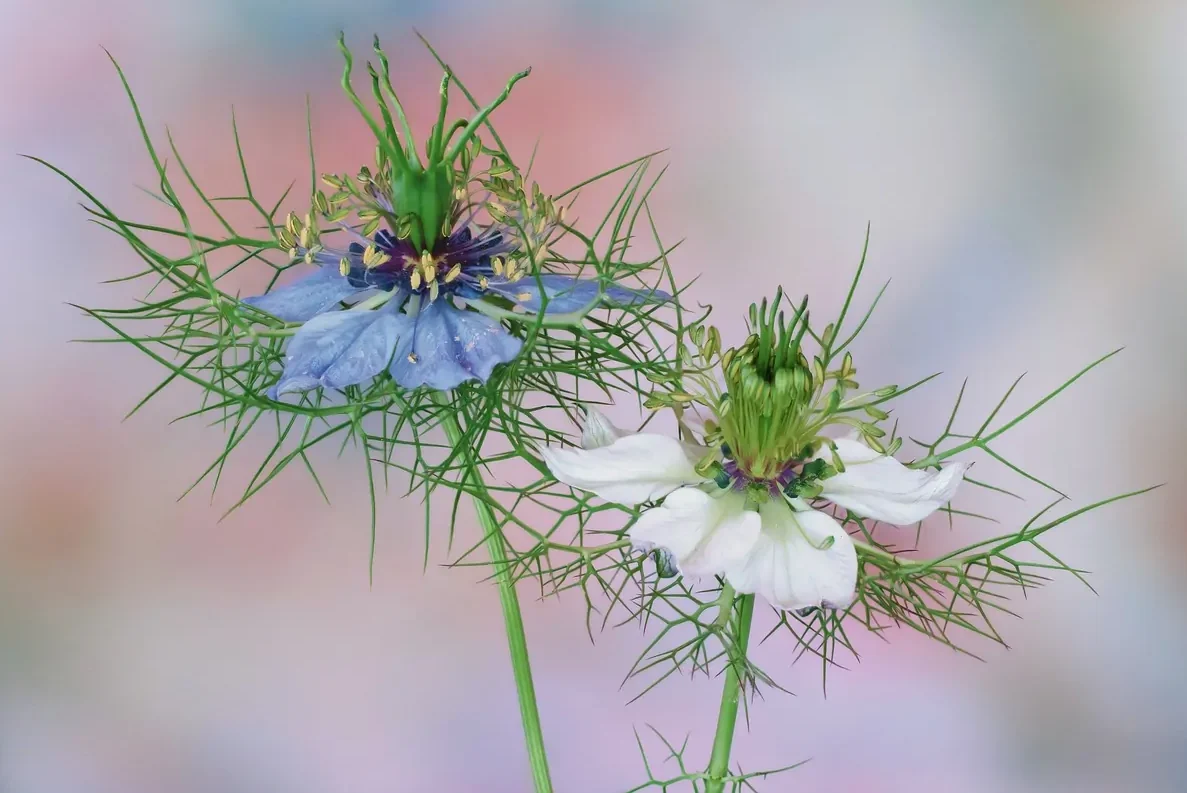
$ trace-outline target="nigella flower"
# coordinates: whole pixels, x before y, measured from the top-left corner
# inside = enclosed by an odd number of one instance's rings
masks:
[[[369,68],[384,124],[367,109],[351,85],[353,59],[342,38],[338,42],[345,58],[344,89],[378,139],[376,172],[362,168],[356,180],[327,174],[322,179],[337,191],[330,196],[314,194],[315,213],[341,226],[351,240],[346,249],[323,249],[313,211],[302,221],[293,214],[276,235],[292,256],[318,268],[301,280],[243,301],[288,323],[303,323],[288,344],[283,375],[270,392],[273,397],[320,387],[338,389],[366,382],[386,371],[404,388],[452,389],[468,380],[487,381],[496,366],[514,359],[523,343],[501,323],[509,305],[531,313],[565,313],[588,310],[600,302],[623,305],[669,296],[556,273],[530,273],[528,252],[543,250],[561,215],[536,187],[529,198],[520,179],[495,178],[514,169],[494,160],[484,183],[498,200],[464,204],[474,162],[484,149],[474,136],[528,70],[511,77],[502,93],[470,119],[448,123],[448,88],[453,76],[447,71],[441,83],[439,115],[421,154],[405,123],[403,138],[395,131],[389,99],[402,120],[405,115],[391,88],[387,59],[375,41],[382,72]],[[489,212],[493,224],[481,227],[473,221],[481,206]],[[361,233],[342,222],[354,212],[363,224]],[[389,88],[380,92],[380,73]]]
[[[831,514],[811,507],[803,498],[788,497],[787,490],[807,469],[822,468],[832,457],[830,446],[822,447],[811,459],[790,464],[770,480],[755,480],[728,457],[708,475],[703,463],[714,451],[655,433],[626,433],[612,426],[599,412],[589,411],[581,448],[545,447],[541,454],[557,480],[615,503],[631,506],[660,501],[643,512],[629,531],[634,544],[645,549],[658,547],[671,553],[681,574],[688,576],[722,575],[740,594],[757,594],[781,609],[798,610],[810,607],[845,608],[854,598],[857,575],[857,554],[850,536]],[[965,466],[957,462],[938,471],[916,471],[850,437],[833,441],[845,471],[820,480],[818,497],[864,518],[900,525],[917,523],[948,502],[962,479]]]
[[[473,310],[473,303],[494,295],[531,313],[572,313],[602,300],[614,306],[668,298],[667,293],[634,289],[556,273],[531,274],[514,258],[519,249],[507,227],[492,226],[476,230],[468,218],[456,223],[452,232],[438,241],[432,252],[417,253],[411,242],[383,229],[369,239],[348,228],[344,231],[354,239],[346,250],[296,246],[296,253],[317,265],[317,272],[260,296],[242,301],[288,322],[304,323],[288,344],[283,375],[270,393],[274,396],[322,387],[337,389],[367,381],[387,370],[403,388],[426,386],[439,390],[451,389],[470,379],[486,382],[495,366],[517,356],[523,343],[498,320]],[[304,228],[290,217],[298,238]]]
[[[705,422],[707,447],[652,433],[624,433],[595,411],[588,411],[580,448],[544,447],[540,455],[558,481],[624,506],[649,505],[630,528],[629,535],[638,548],[669,552],[679,573],[689,576],[720,576],[741,594],[756,594],[782,609],[845,608],[854,600],[858,574],[858,550],[841,522],[823,508],[830,504],[858,517],[898,525],[916,524],[951,500],[967,466],[956,462],[937,470],[917,470],[901,464],[874,439],[885,434],[881,427],[853,418],[852,410],[870,407],[869,415],[888,416],[869,404],[844,400],[845,389],[857,387],[849,355],[835,371],[817,356],[811,365],[799,346],[807,333],[806,300],[789,325],[778,311],[781,292],[769,312],[767,303],[751,307],[752,336],[741,346],[718,356],[717,333],[699,334],[707,354],[722,363],[724,390],[701,378],[706,395],[685,395],[677,404],[697,403],[717,414]],[[832,439],[822,433],[833,424],[860,430],[860,435]]]

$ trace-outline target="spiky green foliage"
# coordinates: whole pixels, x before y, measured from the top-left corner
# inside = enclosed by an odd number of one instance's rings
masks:
[[[663,747],[665,754],[658,762],[648,755],[644,742],[636,730],[635,738],[646,774],[647,780],[629,789],[626,793],[642,793],[646,791],[662,791],[691,789],[695,793],[709,790],[709,786],[715,784],[731,793],[741,793],[759,790],[755,784],[800,767],[805,761],[774,769],[748,772],[739,766],[723,775],[715,775],[707,771],[697,771],[695,763],[687,758],[689,735],[677,746],[653,727],[648,726],[649,730]],[[675,772],[661,773],[661,766],[675,766]]]

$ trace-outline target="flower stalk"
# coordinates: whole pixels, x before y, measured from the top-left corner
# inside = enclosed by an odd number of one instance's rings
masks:
[[[464,456],[462,487],[473,492],[473,500],[480,527],[484,534],[484,542],[492,563],[503,615],[506,635],[519,704],[522,726],[535,793],[553,793],[536,696],[523,620],[514,581],[509,567],[506,549],[499,523],[488,504],[483,500],[486,490],[481,474],[471,456]],[[441,423],[451,447],[457,449],[463,441],[463,431],[454,412],[447,408],[443,412]],[[434,401],[443,406],[448,406],[448,398],[439,392],[434,394]]]
[[[708,768],[705,793],[723,793],[729,772],[729,764],[737,718],[738,706],[744,692],[744,671],[746,664],[747,650],[754,605],[754,595],[737,596],[728,582],[725,586],[729,595],[729,603],[721,606],[728,611],[736,604],[738,608],[735,646],[730,655],[730,661],[725,671],[721,703],[719,710],[715,736]]]

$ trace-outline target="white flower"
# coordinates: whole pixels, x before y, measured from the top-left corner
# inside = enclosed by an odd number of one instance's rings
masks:
[[[582,449],[547,447],[540,452],[557,480],[610,501],[630,506],[662,499],[659,505],[645,510],[629,532],[634,544],[644,547],[658,546],[670,551],[681,573],[690,576],[721,575],[740,593],[760,595],[774,606],[791,610],[809,607],[845,608],[853,601],[858,565],[855,546],[841,524],[830,515],[810,508],[805,502],[775,494],[758,504],[741,489],[722,488],[696,471],[696,464],[709,450],[654,433],[627,433],[613,426],[599,411],[589,409]],[[917,523],[948,502],[954,495],[967,466],[956,462],[937,471],[912,470],[888,455],[878,453],[854,438],[834,441],[845,471],[820,481],[821,497],[859,516],[898,525]],[[817,457],[831,461],[831,453],[826,446]]]

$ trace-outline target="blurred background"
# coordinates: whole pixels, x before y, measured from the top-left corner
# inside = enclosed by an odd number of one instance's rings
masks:
[[[1021,405],[1117,345],[1128,349],[1003,440],[999,448],[1082,503],[1160,481],[1171,486],[1061,527],[1048,547],[1089,571],[1099,595],[1063,579],[1017,606],[1026,619],[1001,623],[1012,650],[976,644],[985,664],[900,633],[889,643],[858,636],[861,663],[831,676],[826,700],[817,663],[792,664],[787,645],[763,647],[763,659],[798,696],[771,695],[754,709],[734,755],[748,770],[813,760],[762,788],[771,791],[1179,791],[1187,789],[1186,535],[1183,531],[1187,299],[1187,5],[1169,0],[830,3],[748,2],[269,0],[4,0],[0,38],[0,214],[6,251],[0,361],[0,791],[18,793],[525,791],[529,784],[495,593],[476,570],[446,570],[440,545],[423,573],[419,504],[392,494],[382,501],[374,587],[368,587],[366,482],[357,456],[320,467],[333,507],[295,469],[224,521],[218,521],[269,446],[265,437],[225,473],[226,490],[175,500],[222,448],[222,433],[197,422],[167,423],[195,406],[196,390],[175,385],[125,424],[120,419],[163,375],[132,348],[67,344],[103,331],[67,304],[118,306],[133,292],[98,282],[132,273],[138,264],[115,237],[88,223],[69,184],[16,153],[38,154],[65,168],[125,216],[163,217],[147,195],[153,175],[104,45],[121,60],[156,137],[169,125],[190,166],[213,191],[237,190],[229,108],[234,105],[258,192],[272,197],[306,173],[304,99],[310,93],[320,166],[347,171],[372,156],[368,133],[338,91],[337,29],[363,48],[374,31],[384,38],[420,128],[429,123],[439,74],[412,32],[422,30],[481,97],[493,95],[513,70],[535,68],[495,119],[521,158],[540,140],[535,175],[552,192],[635,155],[667,146],[670,169],[652,204],[667,239],[687,238],[672,264],[737,343],[745,306],[781,283],[827,311],[839,306],[869,221],[873,226],[864,300],[894,279],[855,354],[863,383],[906,382],[940,370],[947,375],[903,401],[898,415],[917,437],[936,434],[965,375],[972,424],[1022,371]],[[719,692],[717,683],[674,681],[632,706],[620,679],[646,641],[633,626],[587,641],[580,598],[536,603],[523,591],[553,771],[561,793],[617,792],[645,780],[631,728],[649,724],[706,759]],[[1045,503],[1042,492],[1027,490],[1028,502],[992,502],[1007,531]],[[952,542],[942,521],[926,542],[937,550]]]

